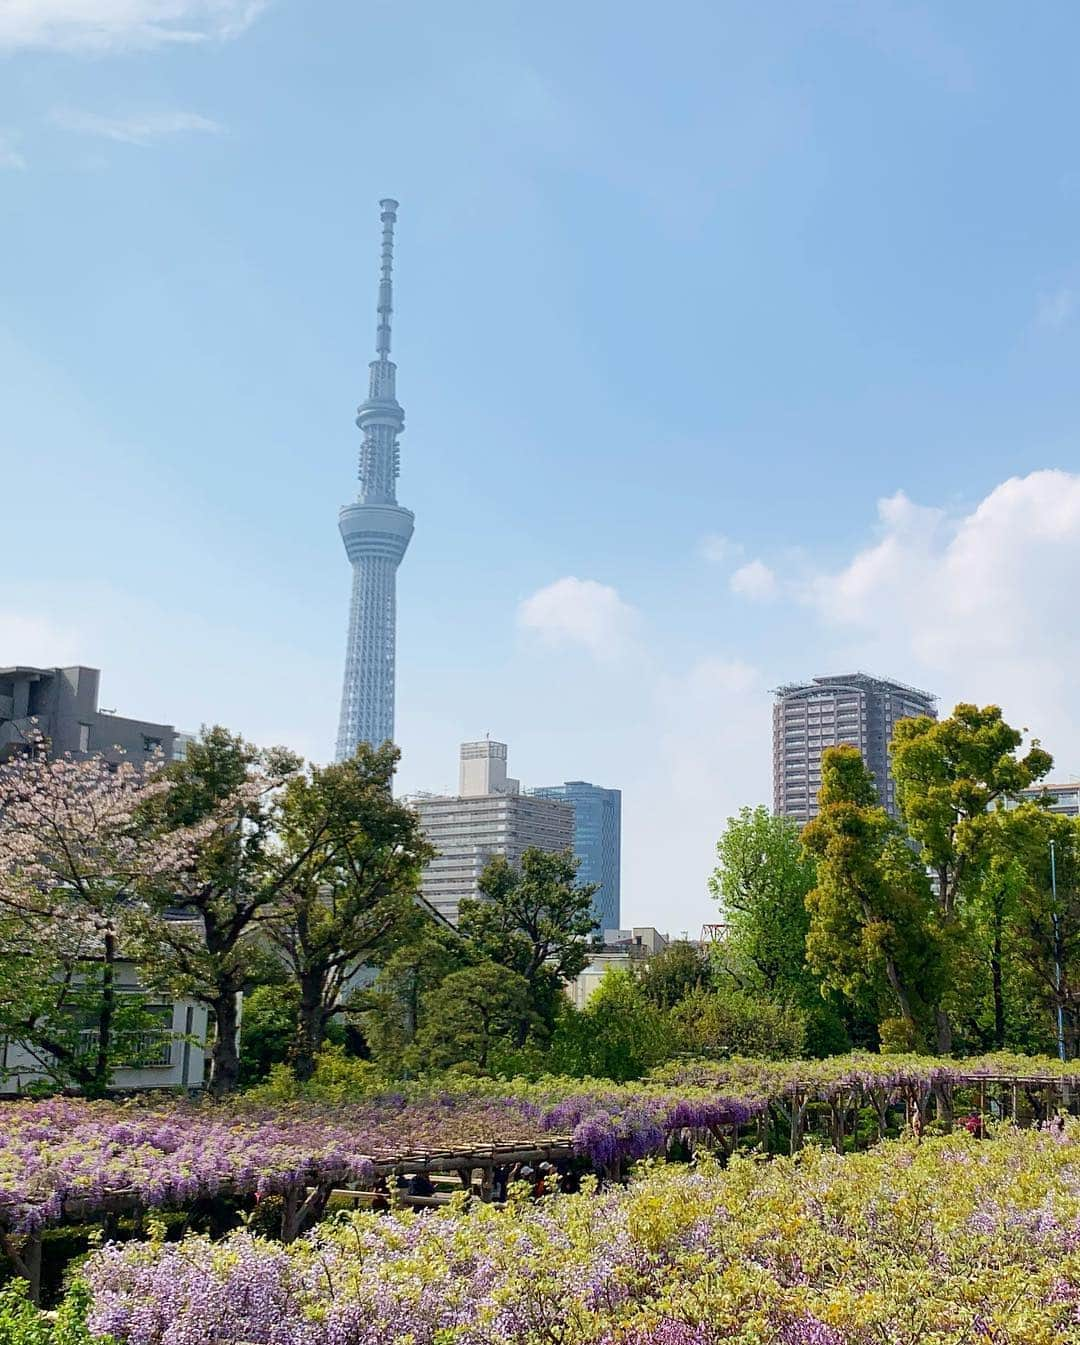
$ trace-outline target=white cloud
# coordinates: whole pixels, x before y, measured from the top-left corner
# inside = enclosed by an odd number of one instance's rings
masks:
[[[683,670],[663,675],[656,684],[654,721],[646,724],[640,741],[657,742],[658,754],[646,752],[639,777],[628,776],[624,797],[628,821],[624,825],[625,870],[638,905],[635,923],[655,923],[676,933],[685,928],[695,938],[701,923],[718,918],[707,890],[707,878],[715,866],[715,845],[727,820],[744,804],[768,801],[771,795],[771,699],[761,671],[737,656],[705,655]]]
[[[699,552],[703,559],[714,564],[723,564],[741,555],[743,548],[741,544],[721,534],[711,533],[703,537],[699,544]]]
[[[9,169],[20,170],[26,168],[26,160],[16,147],[17,141],[16,134],[0,131],[0,169]]]
[[[879,503],[879,538],[838,571],[817,577],[803,594],[832,630],[851,634],[857,642],[848,652],[868,666],[927,684],[949,701],[960,698],[1001,704],[1014,723],[1030,726],[1058,756],[1061,770],[1080,767],[1080,732],[1077,728],[1075,670],[1080,659],[1080,618],[1073,597],[1080,587],[1080,474],[1046,469],[1002,482],[965,514],[919,507],[901,493]]]
[[[144,49],[170,44],[226,40],[243,32],[266,7],[268,0],[0,0],[0,50],[39,49],[100,53],[129,49]]]
[[[1037,308],[1037,322],[1039,326],[1055,330],[1062,328],[1069,322],[1076,308],[1076,295],[1071,288],[1064,286],[1054,292],[1039,296]]]
[[[64,129],[96,136],[131,145],[146,146],[157,140],[193,131],[216,132],[221,129],[218,123],[199,114],[181,111],[152,112],[123,117],[111,117],[69,108],[58,108],[53,111],[49,120]]]
[[[518,623],[521,628],[535,632],[549,643],[578,645],[589,651],[594,657],[604,660],[615,658],[626,652],[632,643],[638,623],[638,614],[634,608],[622,600],[616,589],[593,580],[565,577],[539,590],[518,605]]]
[[[738,595],[759,601],[769,601],[776,596],[778,586],[776,576],[768,565],[756,559],[742,566],[733,573],[729,581],[731,590]]]

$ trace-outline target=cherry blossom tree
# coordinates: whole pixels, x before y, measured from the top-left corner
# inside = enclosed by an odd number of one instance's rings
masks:
[[[118,974],[127,928],[143,907],[143,891],[190,870],[202,838],[200,827],[183,827],[157,836],[147,832],[143,812],[168,789],[160,761],[110,763],[101,758],[49,758],[44,738],[30,737],[24,751],[0,767],[0,1033],[25,1049],[46,1078],[95,1096],[104,1095],[117,1064],[130,1063],[138,1029],[146,1025],[145,999],[122,990]]]

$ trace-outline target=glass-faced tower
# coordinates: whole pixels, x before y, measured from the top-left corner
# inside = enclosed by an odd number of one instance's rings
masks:
[[[359,406],[356,421],[363,435],[359,463],[360,491],[358,501],[341,508],[339,527],[354,572],[336,756],[339,761],[351,756],[361,741],[377,746],[394,737],[395,648],[396,644],[396,571],[412,536],[415,516],[396,502],[396,484],[399,468],[398,437],[404,426],[404,413],[395,396],[395,366],[391,360],[392,268],[397,201],[381,200],[382,243],[375,360],[371,363],[368,398]]]

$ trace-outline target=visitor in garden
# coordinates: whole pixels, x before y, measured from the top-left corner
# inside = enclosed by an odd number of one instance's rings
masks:
[[[551,1163],[545,1161],[540,1164],[533,1188],[533,1198],[539,1198],[545,1196],[553,1187],[555,1168]]]
[[[387,1213],[391,1210],[390,1194],[387,1182],[385,1177],[379,1175],[376,1179],[372,1188],[373,1193],[370,1207],[372,1211],[381,1214]]]
[[[563,1163],[559,1168],[557,1185],[561,1194],[578,1194],[581,1188],[580,1176],[572,1165]]]
[[[671,1132],[667,1140],[665,1156],[668,1162],[677,1163],[688,1163],[692,1161],[693,1153],[689,1130],[683,1129]]]
[[[505,1202],[507,1195],[510,1173],[510,1169],[505,1166],[495,1166],[492,1171],[492,1199],[497,1202]]]
[[[436,1189],[430,1178],[426,1172],[416,1172],[409,1182],[407,1188],[409,1196],[429,1198],[436,1194]]]

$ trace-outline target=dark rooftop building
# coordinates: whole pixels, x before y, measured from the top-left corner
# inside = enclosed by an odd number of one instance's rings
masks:
[[[52,756],[98,754],[114,760],[125,758],[136,762],[159,751],[168,759],[173,758],[177,735],[174,726],[126,718],[98,708],[100,670],[81,666],[47,669],[25,666],[0,668],[0,759],[20,749],[37,729],[49,742]]]

